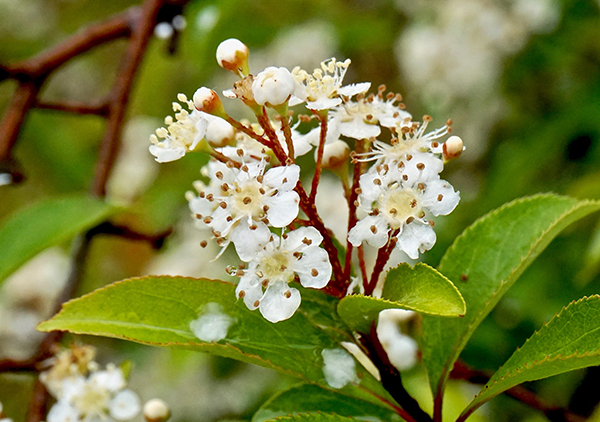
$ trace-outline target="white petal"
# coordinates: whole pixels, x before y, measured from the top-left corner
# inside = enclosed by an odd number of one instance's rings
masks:
[[[261,222],[255,222],[256,229],[251,230],[245,220],[240,222],[236,228],[231,232],[230,237],[231,241],[233,242],[238,255],[242,261],[248,262],[254,259],[258,251],[262,250],[264,246],[269,240],[271,233],[266,225]]]
[[[109,412],[112,417],[117,420],[122,421],[131,419],[137,415],[141,410],[141,404],[138,395],[130,389],[126,389],[116,394],[109,404]]]
[[[317,246],[307,248],[298,262],[298,266],[296,272],[299,276],[301,285],[305,287],[319,289],[325,287],[331,278],[332,269],[327,252],[323,249]]]
[[[90,375],[89,382],[93,385],[103,388],[107,389],[108,391],[115,392],[121,390],[126,384],[122,371],[118,368],[113,365],[109,364],[106,370],[96,372]]]
[[[401,235],[398,236],[398,240],[397,247],[408,255],[412,259],[418,259],[419,251],[424,252],[430,249],[434,246],[436,239],[436,234],[429,224],[422,224],[416,221],[412,222],[412,223],[405,225]]]
[[[267,186],[275,188],[281,191],[284,190],[292,190],[296,185],[299,179],[300,171],[300,166],[293,164],[288,166],[280,166],[272,168],[265,173],[264,176],[263,183]]]
[[[384,219],[378,216],[367,216],[358,222],[349,232],[348,239],[353,246],[360,246],[364,240],[370,245],[377,248],[381,248],[387,243],[389,227],[388,226]]]
[[[301,227],[295,230],[286,233],[287,237],[285,240],[285,248],[291,251],[293,250],[297,250],[301,251],[308,247],[307,243],[310,243],[310,245],[320,245],[323,239],[322,235],[313,227],[309,226],[307,227]],[[311,242],[304,242],[304,239],[307,239]]]
[[[430,153],[415,153],[411,153],[412,157],[410,161],[402,160],[404,162],[405,166],[401,173],[408,175],[408,180],[413,186],[420,182],[425,183],[439,178],[439,174],[443,169],[443,163],[441,159]]]
[[[259,308],[262,315],[269,321],[274,323],[288,319],[293,316],[293,315],[300,305],[301,301],[301,297],[299,291],[294,288],[290,288],[285,282],[276,282],[275,284],[269,285],[260,303]]]
[[[376,137],[380,135],[381,131],[380,127],[376,124],[370,124],[363,121],[362,116],[357,116],[350,121],[340,123],[340,131],[342,135],[358,140],[363,139],[367,139],[372,137]]]
[[[307,101],[306,107],[310,109],[316,110],[320,110],[329,109],[341,104],[342,100],[338,97],[334,98],[322,97],[324,98],[318,98],[314,101]]]
[[[454,210],[460,200],[459,192],[455,192],[452,186],[447,181],[438,179],[427,183],[423,196],[420,202],[422,206],[428,209],[435,216],[448,214]],[[441,201],[439,199],[441,194]]]
[[[160,163],[171,162],[177,160],[181,158],[185,155],[186,151],[185,147],[169,148],[165,147],[161,147],[157,145],[150,145],[149,150],[152,155],[156,157],[156,161]]]
[[[76,407],[72,406],[66,401],[60,400],[54,404],[48,413],[46,418],[47,422],[77,422],[79,419],[80,413]]]
[[[364,82],[362,83],[354,84],[350,84],[345,86],[338,89],[338,94],[344,96],[351,97],[357,94],[366,92],[370,89],[371,83],[369,82]]]
[[[217,204],[213,201],[212,203],[205,198],[195,197],[189,201],[189,207],[193,214],[201,215],[203,218],[211,215],[217,206]]]
[[[297,216],[299,211],[299,195],[294,191],[283,191],[272,197],[268,197],[263,200],[264,204],[269,207],[266,216],[269,221],[269,225],[276,227],[284,227],[291,223]]]
[[[263,296],[262,288],[257,276],[254,274],[255,268],[251,267],[246,272],[244,276],[240,280],[236,288],[236,296],[239,297],[240,292],[243,291],[244,293],[243,301],[250,310],[254,310],[258,307],[255,305],[256,301],[260,301]]]

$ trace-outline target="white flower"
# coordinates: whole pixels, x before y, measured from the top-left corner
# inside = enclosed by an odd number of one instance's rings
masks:
[[[212,117],[195,109],[192,102],[188,100],[184,94],[178,94],[178,100],[187,105],[190,111],[185,110],[179,102],[173,102],[173,109],[175,112],[175,121],[172,116],[167,116],[165,119],[166,128],[162,127],[156,130],[156,135],[151,135],[150,140],[152,144],[149,149],[151,154],[156,157],[156,161],[160,163],[174,161],[182,157],[188,152],[194,150],[205,135],[209,120],[207,117]]]
[[[415,365],[417,361],[418,344],[415,340],[401,331],[399,324],[411,318],[416,314],[412,311],[397,309],[388,309],[380,312],[377,327],[377,336],[389,359],[393,366],[401,371],[409,369]]]
[[[272,236],[267,244],[249,260],[248,269],[236,271],[241,278],[236,290],[237,296],[243,299],[248,308],[252,310],[259,308],[262,315],[270,322],[278,322],[289,318],[295,313],[301,302],[300,293],[297,289],[289,287],[288,283],[293,281],[297,276],[303,287],[320,289],[326,286],[332,274],[332,268],[326,251],[318,246],[323,238],[314,227],[303,227],[285,234],[281,238]]]
[[[247,46],[237,39],[232,38],[221,42],[217,48],[216,57],[218,64],[223,68],[231,71],[242,76],[248,73],[248,62],[249,50]]]
[[[359,196],[360,208],[370,213],[358,222],[349,232],[348,239],[354,246],[358,246],[365,241],[376,248],[380,248],[386,244],[389,238],[390,230],[394,232],[397,239],[397,247],[413,259],[417,259],[419,254],[428,250],[435,244],[436,238],[432,225],[425,217],[427,210],[435,216],[448,214],[455,208],[459,201],[459,195],[448,182],[436,178],[422,181],[418,177],[411,180],[398,166],[385,166],[377,166],[376,171],[370,171],[362,175],[360,181],[361,194]]]
[[[385,163],[397,163],[401,161],[407,162],[408,157],[414,156],[420,153],[427,153],[430,158],[423,158],[425,164],[431,161],[433,166],[441,166],[439,172],[443,167],[442,157],[443,149],[443,144],[437,140],[450,132],[450,121],[444,126],[429,133],[425,133],[427,126],[431,119],[426,116],[422,124],[413,123],[408,127],[403,127],[400,132],[401,134],[400,138],[393,138],[390,144],[375,139],[373,146],[373,150],[369,152],[361,154],[357,154],[357,159],[361,161],[372,161],[376,160],[376,164]],[[432,162],[438,160],[439,164]]]
[[[291,106],[305,102],[309,109],[320,110],[328,109],[339,105],[342,101],[341,96],[351,97],[354,95],[367,91],[370,87],[370,83],[365,83],[349,85],[342,87],[342,82],[345,74],[350,63],[349,59],[343,62],[337,62],[335,57],[321,63],[321,69],[315,69],[312,75],[306,71],[297,67],[293,69],[292,74],[296,82],[296,87],[292,98],[289,103]]]
[[[144,418],[149,422],[164,422],[170,418],[171,412],[168,405],[165,401],[155,398],[148,401],[144,404],[143,409]]]
[[[270,107],[277,107],[287,102],[290,97],[294,92],[295,86],[295,81],[288,69],[281,67],[268,67],[255,77],[252,86],[252,91],[256,102],[261,105],[266,105]]]
[[[384,99],[382,91],[376,96],[372,94],[366,97],[359,96],[357,101],[350,100],[343,103],[336,107],[333,114],[340,122],[340,131],[342,135],[355,139],[366,139],[379,136],[381,132],[380,126],[392,129],[399,132],[403,129],[411,126],[412,115],[393,103],[400,100],[400,96],[393,95],[388,99]]]
[[[213,186],[219,184],[219,191],[205,191],[200,184],[195,185],[200,195],[188,198],[190,208],[197,218],[201,220],[212,229],[213,234],[224,248],[232,241],[241,260],[251,260],[255,253],[265,245],[271,235],[268,226],[280,228],[288,225],[297,217],[299,209],[299,195],[293,190],[299,180],[300,168],[296,165],[274,167],[265,172],[266,162],[260,162],[243,164],[239,169],[234,167],[215,172]]]
[[[106,370],[93,372],[87,377],[80,375],[64,378],[60,388],[51,392],[58,400],[51,409],[47,417],[47,422],[76,422],[80,421],[89,422],[100,420],[111,422],[112,420],[123,421],[133,418],[140,412],[141,406],[139,398],[135,392],[125,388],[126,383],[121,370],[113,365],[108,365]]]

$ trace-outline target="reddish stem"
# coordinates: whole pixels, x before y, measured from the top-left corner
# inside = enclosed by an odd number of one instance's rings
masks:
[[[310,195],[310,201],[314,203],[316,196],[317,192],[317,188],[320,180],[320,176],[322,171],[322,163],[324,148],[326,140],[327,128],[327,116],[325,113],[324,117],[320,112],[315,110],[311,110],[318,118],[320,122],[320,136],[319,143],[317,151],[315,173],[312,182],[311,190]]]

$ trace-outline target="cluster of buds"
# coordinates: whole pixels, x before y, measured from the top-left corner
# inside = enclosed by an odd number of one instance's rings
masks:
[[[181,93],[173,107],[176,114],[165,119],[166,127],[159,128],[151,138],[150,151],[159,162],[173,161],[192,151],[209,153],[212,159],[202,171],[209,183],[198,181],[187,195],[191,211],[199,227],[208,229],[222,251],[232,242],[242,263],[236,268],[228,267],[226,272],[240,278],[236,293],[250,309],[258,309],[267,320],[276,322],[290,318],[301,303],[300,291],[288,284],[296,280],[304,287],[322,289],[340,298],[351,291],[353,265],[361,276],[361,290],[370,295],[394,247],[414,259],[434,245],[436,238],[431,217],[449,214],[459,202],[459,194],[439,176],[446,162],[459,157],[463,149],[462,140],[454,135],[443,141],[451,130],[451,122],[431,133],[426,130],[431,118],[425,116],[422,122],[414,121],[402,102],[402,97],[380,86],[376,93],[368,93],[371,83],[342,85],[350,61],[325,60],[315,71],[269,67],[253,76],[248,65],[249,49],[237,39],[223,41],[217,50],[217,60],[220,66],[240,77],[231,90],[223,92],[224,97],[242,101],[256,116],[256,123],[235,120],[228,115],[218,94],[207,87],[198,88],[190,101]],[[323,169],[329,169],[341,180],[349,209],[348,238],[336,240],[324,224],[314,201]],[[309,189],[301,180],[309,178],[296,163],[296,159],[314,150],[314,165],[309,168],[312,179]],[[368,277],[363,249],[365,243],[379,250],[375,266]],[[289,108],[304,104],[309,113],[296,116]],[[340,259],[337,245],[345,245],[345,259]]]
[[[127,389],[125,375],[121,369],[110,363],[104,370],[93,360],[95,355],[94,349],[88,346],[72,346],[72,348],[61,352],[50,360],[51,367],[40,374],[40,380],[56,401],[47,415],[47,422],[72,422],[96,420],[111,421],[126,421],[135,417],[141,410],[140,399],[134,391]]]

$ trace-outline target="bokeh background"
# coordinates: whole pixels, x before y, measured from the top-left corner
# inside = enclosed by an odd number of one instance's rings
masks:
[[[199,248],[199,234],[193,230],[184,194],[200,176],[198,171],[207,158],[194,153],[177,162],[159,165],[148,152],[148,137],[170,111],[178,92],[190,95],[201,85],[219,90],[228,88],[235,78],[217,66],[213,53],[222,40],[236,36],[251,48],[250,65],[254,74],[269,65],[312,68],[328,57],[353,60],[344,82],[370,81],[402,94],[408,109],[417,120],[424,114],[432,115],[436,128],[452,117],[454,133],[462,137],[467,148],[461,159],[447,165],[444,175],[461,193],[462,201],[452,215],[437,222],[438,243],[423,259],[434,266],[457,235],[480,216],[510,200],[539,192],[554,192],[581,198],[600,198],[600,2],[592,0],[254,0],[191,1],[183,12],[188,26],[177,36],[175,53],[170,53],[171,39],[154,38],[135,85],[119,161],[109,183],[109,199],[131,205],[131,212],[119,221],[146,233],[175,228],[162,251],[154,251],[145,243],[100,236],[94,239],[85,278],[78,295],[124,278],[148,274],[172,274],[225,278],[224,265],[233,257],[225,255],[217,266],[207,264],[216,252]],[[273,393],[297,382],[268,370],[206,355],[152,348],[114,340],[77,337],[99,347],[99,362],[130,360],[134,363],[130,384],[145,400],[159,396],[171,404],[174,421],[250,420],[254,411]],[[479,369],[495,370],[539,327],[570,301],[600,291],[600,226],[597,215],[566,229],[526,272],[477,331],[461,357]],[[20,184],[0,186],[0,220],[44,198],[88,190],[105,122],[100,117],[71,115],[44,110],[32,110],[14,152],[27,178]],[[78,29],[137,3],[123,0],[0,0],[0,64],[21,60],[59,42]],[[69,243],[38,255],[0,290],[0,357],[26,358],[41,337],[32,328],[49,313],[69,269]],[[111,86],[126,42],[117,40],[79,57],[55,72],[41,95],[45,100],[92,100],[102,98]],[[597,386],[599,371],[592,367],[527,385],[552,403],[590,414],[600,398]],[[21,422],[26,411],[31,375],[0,374],[0,399],[8,415]],[[471,420],[518,421],[545,421],[539,413],[505,397],[497,397]],[[463,407],[478,389],[461,382],[452,382],[449,391],[449,409]],[[406,373],[407,388],[420,397],[427,397],[427,383],[419,366]],[[14,89],[12,81],[0,84],[0,109],[4,108]],[[226,102],[230,114],[242,118],[245,112]],[[336,203],[321,201],[323,209]]]

